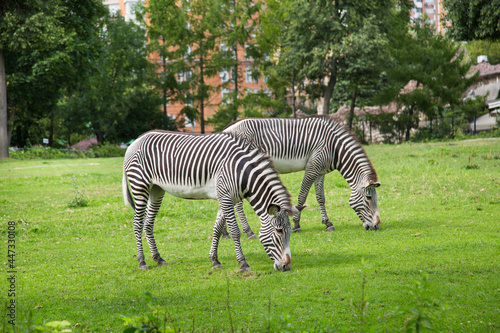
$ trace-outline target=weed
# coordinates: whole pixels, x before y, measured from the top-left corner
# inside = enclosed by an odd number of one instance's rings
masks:
[[[89,203],[86,197],[85,189],[86,185],[85,181],[83,181],[81,187],[78,183],[77,177],[73,177],[73,187],[74,195],[72,199],[68,202],[68,207],[72,208],[85,207],[89,205]]]
[[[142,315],[137,315],[129,317],[122,316],[122,319],[127,327],[123,331],[123,333],[133,333],[137,331],[142,332],[172,333],[181,332],[174,325],[168,312],[165,307],[156,304],[156,299],[148,292],[144,294],[149,298],[148,307],[150,311]]]
[[[479,165],[474,163],[471,163],[471,157],[468,158],[468,164],[464,167],[467,169],[479,169]],[[475,156],[475,155],[476,154],[472,155]]]
[[[358,302],[356,302],[351,299],[350,304],[351,308],[354,308],[357,316],[361,319],[361,332],[365,332],[366,319],[369,303],[366,296],[365,292],[366,284],[366,270],[371,267],[367,264],[366,265],[363,258],[360,263],[364,266],[359,271],[361,275],[362,279],[361,290],[361,294],[360,298]]]
[[[421,274],[419,279],[414,280],[413,286],[409,287],[409,294],[411,295],[411,299],[403,310],[397,313],[401,317],[403,318],[403,328],[404,332],[414,332],[418,333],[427,330],[435,330],[433,323],[438,321],[438,319],[442,316],[447,307],[439,305],[439,303],[429,297],[429,274],[420,271]]]
[[[277,316],[273,316],[271,313],[271,298],[269,298],[268,308],[268,312],[264,319],[266,324],[266,332],[270,333],[271,332],[294,332],[293,323],[293,317],[289,313],[285,312],[281,315]]]

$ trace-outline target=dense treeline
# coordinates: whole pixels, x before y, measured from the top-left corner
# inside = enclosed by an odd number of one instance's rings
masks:
[[[92,134],[101,143],[126,142],[151,128],[175,129],[184,124],[175,122],[166,115],[166,105],[171,101],[182,101],[186,106],[182,111],[188,120],[200,122],[203,132],[205,119],[219,129],[238,117],[255,116],[290,116],[300,107],[306,113],[321,107],[324,113],[333,113],[342,105],[348,105],[351,111],[347,123],[349,127],[355,126],[354,107],[395,103],[398,111],[394,114],[382,114],[369,120],[383,131],[395,133],[408,141],[423,115],[431,123],[453,115],[456,124],[464,123],[484,108],[484,100],[462,102],[461,95],[477,77],[466,76],[471,64],[457,42],[439,35],[423,20],[411,22],[409,14],[414,2],[408,0],[342,1],[308,0],[271,0],[265,1],[235,0],[183,0],[181,7],[175,0],[149,0],[148,5],[137,8],[137,22],[124,20],[120,15],[110,15],[100,0],[71,1],[67,0],[34,1],[7,0],[0,3],[0,157],[8,156],[8,146],[27,147],[41,143],[47,137],[51,147],[64,147]],[[498,23],[498,11],[467,10],[470,1],[445,1],[449,8],[449,16],[454,22],[450,33],[458,40],[485,39],[489,41],[474,42],[474,50],[491,47],[490,41],[498,38],[495,28]],[[253,93],[245,90],[239,85],[245,73],[238,73],[237,47],[245,47],[245,57],[253,59],[252,76],[261,77],[269,88],[268,92]],[[213,94],[230,85],[227,96],[212,119],[207,119],[204,111]],[[218,86],[207,85],[208,78],[230,72],[231,79]],[[467,13],[475,14],[466,27],[454,21],[464,22]],[[313,108],[308,109],[301,105],[302,99],[311,100]],[[161,60],[156,65],[149,60],[152,53]],[[416,88],[410,91],[403,90],[411,80]],[[184,79],[178,80],[179,73],[183,73]]]

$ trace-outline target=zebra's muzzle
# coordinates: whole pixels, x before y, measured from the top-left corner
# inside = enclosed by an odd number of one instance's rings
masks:
[[[282,271],[289,271],[291,268],[291,258],[289,254],[287,252],[285,255],[285,259],[283,263],[275,263],[274,266],[275,270]]]
[[[378,230],[380,227],[381,222],[380,215],[377,213],[374,217],[372,222],[365,222],[363,225],[366,231],[367,230]]]

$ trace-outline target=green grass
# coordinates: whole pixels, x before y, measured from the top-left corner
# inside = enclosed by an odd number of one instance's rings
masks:
[[[313,189],[302,216],[302,233],[291,235],[292,268],[290,272],[277,272],[258,240],[243,239],[242,247],[253,272],[240,274],[232,240],[223,239],[220,244],[219,258],[225,269],[212,271],[208,255],[217,208],[215,201],[187,201],[166,195],[155,225],[155,233],[159,250],[169,266],[157,268],[148,254],[146,262],[152,268],[147,272],[139,271],[132,225],[133,211],[123,205],[121,186],[122,158],[59,160],[0,161],[0,214],[3,260],[0,269],[1,303],[7,302],[8,280],[7,235],[8,221],[16,221],[16,318],[18,331],[27,328],[30,315],[33,322],[69,320],[75,332],[122,332],[125,328],[122,316],[130,317],[150,312],[148,292],[168,311],[171,323],[183,331],[208,332],[232,331],[247,332],[288,331],[401,331],[412,326],[419,313],[436,331],[457,332],[498,332],[500,325],[500,139],[444,143],[367,146],[366,150],[379,174],[378,204],[382,219],[381,231],[364,231],[361,222],[348,204],[350,189],[338,172],[327,176],[325,187],[329,217],[338,230],[329,234],[324,231]],[[303,173],[282,176],[296,201]],[[88,206],[68,208],[75,195],[74,180],[86,197]],[[254,232],[259,230],[258,219],[246,202],[245,209]]]

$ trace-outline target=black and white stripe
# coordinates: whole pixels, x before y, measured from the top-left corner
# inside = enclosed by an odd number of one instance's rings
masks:
[[[321,209],[322,222],[326,225],[326,231],[335,230],[327,215],[325,207],[324,184],[324,178],[327,173],[338,170],[350,185],[351,189],[350,205],[362,221],[365,229],[378,229],[380,224],[380,216],[377,205],[375,188],[381,185],[377,179],[377,174],[364,150],[352,134],[341,125],[328,116],[313,116],[299,119],[245,119],[239,120],[227,126],[224,131],[244,140],[251,148],[260,147],[271,157],[278,172],[283,173],[295,172],[305,170],[305,173],[298,199],[298,208],[304,205],[311,186],[314,184],[316,189],[316,197]],[[238,204],[236,209],[244,230],[251,236],[251,231],[243,212],[242,205]],[[294,216],[294,231],[301,231],[300,224],[300,212],[296,212]]]
[[[259,238],[269,256],[274,262],[274,268],[278,270],[289,270],[291,266],[291,256],[289,245],[291,226],[287,216],[293,213],[289,193],[282,183],[269,158],[257,149],[251,149],[239,144],[235,138],[224,133],[201,135],[161,131],[152,131],[144,134],[135,141],[127,150],[124,161],[123,180],[123,190],[125,203],[131,205],[135,211],[134,225],[137,247],[137,257],[141,269],[147,269],[142,246],[142,233],[144,228],[153,259],[161,266],[166,264],[158,252],[153,233],[153,225],[165,192],[185,199],[213,199],[219,201],[219,209],[214,227],[212,245],[209,256],[213,263],[213,267],[221,267],[217,254],[218,243],[226,222],[229,226],[236,250],[236,255],[242,271],[250,269],[241,250],[239,230],[234,213],[234,205],[247,198],[260,218],[261,226]]]

